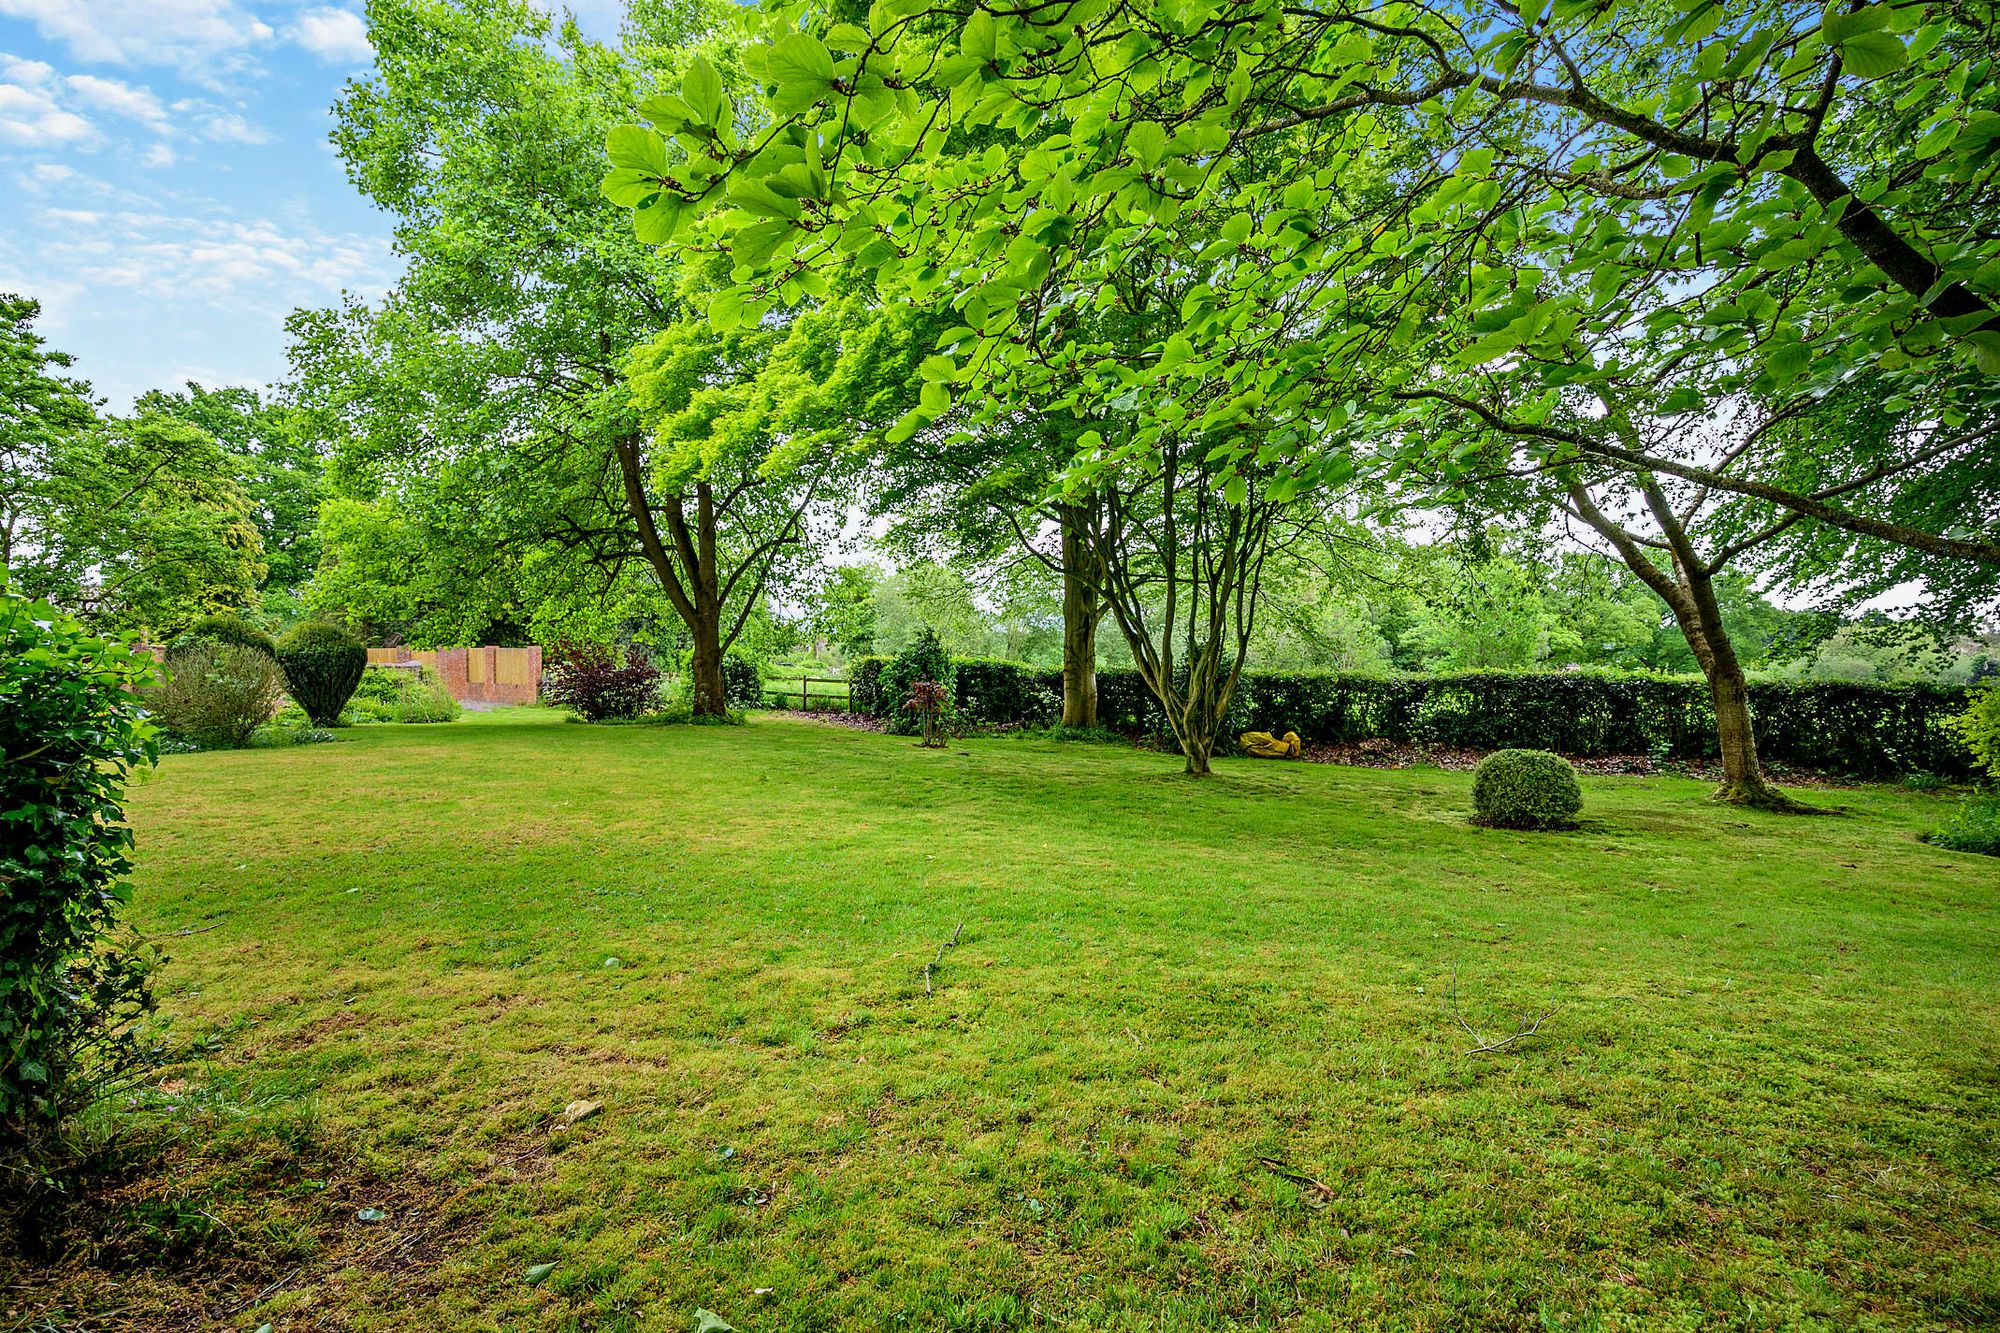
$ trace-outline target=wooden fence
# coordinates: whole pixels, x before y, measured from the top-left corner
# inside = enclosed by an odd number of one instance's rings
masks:
[[[768,677],[765,683],[767,701],[778,707],[791,707],[795,701],[800,711],[810,711],[817,700],[824,711],[844,702],[845,711],[854,712],[853,681],[842,678],[820,678],[802,675],[798,677]],[[839,688],[829,691],[812,691],[813,685],[831,685]],[[796,679],[797,689],[791,688]]]
[[[370,664],[418,663],[434,670],[448,692],[461,702],[530,703],[537,701],[543,650],[537,646],[514,648],[486,646],[432,650],[412,650],[404,648],[369,648]]]

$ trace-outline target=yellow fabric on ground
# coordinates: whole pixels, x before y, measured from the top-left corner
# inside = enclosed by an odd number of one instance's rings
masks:
[[[1280,739],[1266,732],[1251,731],[1241,734],[1240,741],[1245,752],[1254,756],[1284,759],[1296,759],[1302,756],[1301,740],[1296,732],[1288,732]]]

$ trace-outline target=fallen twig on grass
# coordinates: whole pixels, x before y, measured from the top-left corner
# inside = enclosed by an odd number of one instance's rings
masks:
[[[1279,1159],[1265,1156],[1259,1158],[1260,1164],[1273,1173],[1294,1183],[1309,1187],[1331,1202],[1335,1196],[1333,1189],[1316,1178],[1298,1171]]]
[[[1457,999],[1458,975],[1455,965],[1452,971],[1452,981],[1444,1007],[1458,1025],[1476,1044],[1464,1054],[1490,1053],[1505,1050],[1520,1040],[1536,1035],[1543,1023],[1556,1011],[1554,1006],[1547,1007],[1538,1013],[1522,1018],[1515,1031],[1506,1037],[1490,1041],[1470,1025],[1458,1008]]]
[[[940,945],[935,958],[925,966],[923,975],[927,995],[933,994],[932,975],[933,969],[941,965],[943,957],[947,949],[957,946],[963,927],[963,922],[959,922],[950,937]]]
[[[159,935],[144,937],[145,942],[162,939],[183,938],[207,933],[218,928],[223,922],[216,921],[207,925],[196,927],[191,927],[170,931]]]

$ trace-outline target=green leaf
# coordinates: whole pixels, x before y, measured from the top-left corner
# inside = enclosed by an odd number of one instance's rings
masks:
[[[660,194],[651,203],[634,211],[635,234],[642,243],[661,246],[671,240],[685,214],[686,204],[672,195]]]
[[[1837,47],[1848,72],[1862,79],[1879,78],[1905,66],[1908,60],[1907,48],[1901,38],[1885,31],[1866,31],[1855,35]]]
[[[1811,365],[1813,351],[1806,344],[1795,341],[1784,341],[1772,348],[1766,359],[1767,369],[1775,385],[1780,388],[1786,387],[1799,378]]]
[[[1521,342],[1519,336],[1509,328],[1479,338],[1462,349],[1452,358],[1458,365],[1477,366],[1488,363],[1517,348]]]
[[[710,325],[717,333],[727,333],[735,329],[742,321],[745,299],[741,292],[731,289],[716,293],[710,300],[707,313]]]
[[[1125,149],[1141,167],[1149,170],[1158,165],[1164,154],[1167,138],[1165,127],[1155,122],[1143,121],[1132,125],[1126,134]]]
[[[730,183],[726,195],[729,202],[745,212],[763,218],[798,219],[802,210],[797,198],[779,193],[772,185],[761,180],[738,178]]]
[[[967,21],[960,38],[960,49],[965,55],[982,64],[996,59],[998,51],[996,27],[992,15],[984,9],[975,9]]]
[[[557,1265],[551,1261],[531,1266],[523,1273],[523,1281],[528,1285],[533,1286],[541,1284],[553,1273]]]
[[[792,230],[791,224],[782,218],[738,228],[729,241],[731,257],[735,264],[752,269],[761,269]]]
[[[671,167],[664,139],[653,130],[641,126],[623,125],[614,128],[608,133],[606,144],[607,153],[614,166],[647,172],[657,176],[669,175]]]
[[[696,1309],[696,1325],[692,1333],[733,1333],[733,1327],[719,1316],[705,1309]]]
[[[790,33],[771,46],[765,54],[765,70],[776,87],[771,99],[773,105],[782,115],[794,114],[825,98],[832,88],[834,69],[832,58],[826,47],[817,38],[805,33]]]
[[[1232,506],[1241,506],[1247,498],[1247,484],[1241,472],[1232,472],[1225,483],[1224,498]]]
[[[1821,24],[1822,33],[1826,41],[1837,46],[1845,43],[1858,34],[1878,30],[1886,26],[1891,16],[1891,6],[1884,4],[1873,4],[1851,11],[1828,5]]]
[[[676,133],[695,117],[691,109],[681,97],[668,95],[657,95],[646,99],[639,104],[638,111],[641,117],[665,133]]]
[[[703,125],[715,125],[722,117],[724,108],[723,87],[719,74],[707,57],[697,55],[683,80],[682,93],[687,104]]]
[[[615,167],[606,173],[600,184],[600,191],[609,200],[622,207],[632,208],[661,190],[659,179],[651,173],[627,167]]]
[[[1970,334],[1968,340],[1972,346],[1976,364],[1983,374],[2000,376],[2000,334],[1984,332]]]

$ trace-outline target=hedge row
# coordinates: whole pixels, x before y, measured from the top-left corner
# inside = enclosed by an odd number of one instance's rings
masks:
[[[1706,685],[1700,678],[1589,672],[1553,673],[1472,672],[1440,675],[1367,675],[1355,673],[1245,673],[1232,702],[1228,730],[1296,731],[1309,742],[1341,743],[1373,739],[1471,749],[1535,748],[1573,756],[1648,755],[1674,759],[1711,758],[1717,753],[1716,729]],[[1945,722],[1969,707],[1968,691],[1961,687],[1837,682],[1764,683],[1751,687],[1762,756],[1779,765],[1873,778],[1920,771],[1959,780],[1974,775],[1973,757]],[[959,661],[956,706],[975,725],[1047,724],[1060,714],[1061,672],[1008,662]],[[1099,671],[1099,724],[1128,733],[1166,736],[1165,717],[1135,670]],[[901,702],[878,698],[877,682],[884,659],[868,657],[854,666],[856,708],[876,716],[887,716]]]

